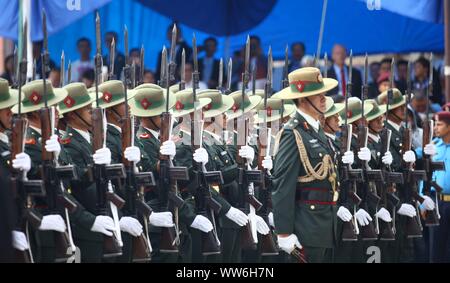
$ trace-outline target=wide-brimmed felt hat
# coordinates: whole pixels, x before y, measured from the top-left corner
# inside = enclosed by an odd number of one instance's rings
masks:
[[[273,98],[267,98],[267,113],[264,109],[264,102],[259,103],[255,109],[257,112],[254,117],[254,122],[257,124],[264,123],[264,116],[268,113],[265,122],[272,122],[281,119],[281,112],[283,105],[283,101],[279,99]],[[286,104],[285,102],[284,107],[283,117],[287,117],[295,113],[296,107],[294,104]]]
[[[53,88],[50,80],[46,80],[45,84],[46,86],[46,93],[44,97],[44,85],[43,80],[34,80],[22,86],[22,92],[21,113],[27,113],[39,110],[40,109],[45,106],[45,100],[47,100],[47,106],[53,106],[57,104],[65,99],[67,95],[67,91],[62,88]],[[18,103],[12,109],[13,113],[17,113],[18,109]]]
[[[220,91],[215,89],[205,89],[207,90],[202,90],[198,92],[198,98],[210,98],[211,102],[203,108],[204,118],[209,118],[217,116],[225,112],[233,107],[234,101],[232,97],[226,95],[222,95]]]
[[[346,106],[342,103],[335,103],[333,99],[332,98],[327,96],[326,99],[326,109],[324,115],[325,118],[331,117],[337,113],[340,113],[345,107]]]
[[[250,96],[246,93],[242,97],[242,90],[240,90],[233,92],[229,95],[234,101],[234,103],[230,110],[226,112],[227,120],[229,120],[234,119],[244,114],[249,112],[255,108],[260,102],[261,101],[261,97],[257,95],[254,95]],[[242,112],[242,102],[244,107],[244,112]]]
[[[401,106],[405,104],[406,102],[406,96],[402,94],[400,90],[396,88],[392,88],[392,96],[389,100],[389,109],[392,110]],[[378,96],[376,100],[378,104],[386,104],[388,99],[388,91],[390,90],[387,90],[378,95]]]
[[[134,89],[134,95],[131,99],[127,100],[132,114],[139,117],[150,117],[157,116],[166,111],[166,100],[167,95],[166,90],[155,84],[145,83]],[[169,111],[175,104],[175,95],[169,91]]]
[[[180,117],[202,109],[211,102],[211,98],[198,98],[197,96],[197,100],[194,108],[194,103],[193,88],[183,90],[179,91],[175,94],[175,105],[173,109],[173,117]]]
[[[369,122],[369,121],[373,120],[378,117],[386,113],[386,106],[385,104],[379,105],[376,101],[375,99],[367,99],[369,100],[365,100],[365,104],[371,104],[373,107],[372,111],[365,113],[366,120]]]
[[[63,114],[79,109],[88,105],[95,101],[96,97],[95,92],[89,92],[84,83],[78,82],[67,84],[67,85],[63,87],[67,92],[68,94],[64,100],[58,104],[59,108],[59,114]],[[99,99],[102,95],[102,93],[99,93]]]
[[[323,78],[321,73],[319,69],[314,67],[305,67],[292,71],[288,76],[289,82],[289,86],[277,93],[272,96],[273,98],[286,99],[294,99],[312,96],[326,92],[334,88],[338,85],[338,81],[334,79],[330,78]]]
[[[357,97],[352,97],[348,98],[348,106],[346,114],[345,111],[341,112],[341,117],[345,122],[345,114],[347,117],[347,123],[350,124],[362,118],[362,104],[361,100]],[[373,105],[369,104],[364,104],[364,113],[368,113],[373,109]]]
[[[8,81],[2,78],[0,78],[0,109],[4,109],[9,108],[17,104],[18,102],[18,91],[9,87]]]
[[[119,80],[110,80],[105,82],[104,82],[98,86],[98,91],[104,93],[100,101],[99,99],[99,106],[102,108],[107,108],[115,106],[125,102],[125,88],[123,82]],[[132,99],[135,94],[135,90],[127,90],[127,100]]]

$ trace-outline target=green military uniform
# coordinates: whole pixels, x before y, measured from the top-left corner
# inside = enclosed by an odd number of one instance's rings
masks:
[[[273,179],[274,192],[272,194],[274,221],[277,234],[295,235],[303,247],[307,262],[331,262],[333,249],[336,242],[336,202],[338,198],[336,174],[336,167],[332,158],[334,153],[318,121],[313,121],[312,117],[297,111],[294,116],[279,133],[276,144]],[[318,68],[302,68],[289,73],[289,79],[290,85],[272,97],[283,99],[304,99],[310,96],[321,94],[337,86],[337,81],[330,79],[323,79]]]

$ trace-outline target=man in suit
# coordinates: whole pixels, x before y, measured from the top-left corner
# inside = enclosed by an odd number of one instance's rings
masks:
[[[204,40],[203,49],[205,52],[205,57],[199,59],[198,64],[199,62],[199,72],[201,76],[201,80],[207,83],[208,89],[216,89],[218,85],[218,79],[220,67],[220,61],[213,57],[217,49],[217,41],[214,37],[210,37]]]
[[[334,96],[338,96],[340,95],[345,97],[346,93],[346,85],[349,78],[349,68],[345,64],[345,60],[347,56],[347,52],[345,47],[340,44],[334,44],[332,51],[332,56],[333,64],[328,71],[328,77],[338,80],[338,87],[328,92],[328,95]],[[362,82],[361,77],[361,73],[353,67],[352,74],[352,81],[353,85],[352,88],[352,92],[353,96],[360,97],[361,93],[361,86]]]
[[[182,32],[178,24],[177,26],[177,35],[175,51],[175,64],[176,62],[178,69],[181,65],[181,61],[182,53],[183,48],[185,51],[186,61],[190,61],[192,54],[192,48],[186,43],[182,37]],[[158,60],[156,72],[156,80],[158,81],[160,80],[161,64],[161,54],[162,50],[158,54]],[[172,32],[174,23],[172,23],[167,29],[167,34],[166,32],[168,42],[170,43],[171,42]],[[176,78],[177,81],[181,78],[177,77]],[[176,72],[176,77],[178,73],[180,72]],[[169,51],[170,49],[170,44],[169,45]]]

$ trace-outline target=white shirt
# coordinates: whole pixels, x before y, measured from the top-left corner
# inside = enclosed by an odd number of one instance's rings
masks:
[[[148,128],[144,127],[146,130],[150,131],[153,136],[157,139],[159,139],[159,132],[156,131]]]
[[[336,136],[332,134],[325,132],[325,135],[330,138],[330,139],[334,141],[336,138]]]
[[[305,119],[308,124],[312,126],[315,131],[318,132],[320,125],[319,121],[314,119],[314,118],[298,109],[297,108],[297,112]]]
[[[122,132],[122,128],[121,128],[118,126],[111,123],[106,123],[109,125],[113,127],[119,131],[121,134]]]
[[[380,136],[379,135],[375,135],[371,133],[368,133],[368,135],[374,142],[378,143],[380,139]]]
[[[222,141],[221,137],[216,134],[206,130],[203,130],[206,132],[219,142],[223,142]]]
[[[201,90],[204,90],[208,88],[206,84],[202,81],[199,81],[199,86],[198,84],[199,88],[197,89]],[[193,88],[193,81],[191,80],[190,82],[186,82],[185,84],[185,88],[187,89],[189,88]]]
[[[90,139],[90,135],[89,132],[81,130],[74,128],[72,128],[76,131],[90,144],[91,143]]]
[[[90,61],[85,61],[77,60],[72,63],[72,67],[71,82],[78,82],[82,80],[83,73],[90,69],[94,69],[95,68],[95,64],[93,59],[88,60]]]
[[[1,132],[0,133],[0,140],[4,142],[5,144],[9,144],[9,137],[5,134]]]
[[[396,124],[396,123],[390,120],[387,120],[388,123],[398,131],[400,131],[400,124]]]
[[[41,129],[35,127],[30,125],[29,127],[36,131],[37,132],[41,135],[42,135]]]

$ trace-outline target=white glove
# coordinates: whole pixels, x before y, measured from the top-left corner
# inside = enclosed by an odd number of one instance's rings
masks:
[[[176,148],[175,144],[172,140],[168,140],[164,142],[163,142],[160,148],[160,153],[163,155],[168,155],[172,161],[176,154]]]
[[[53,215],[47,215],[43,217],[40,225],[38,229],[42,231],[46,231],[50,230],[54,231],[61,232],[61,233],[66,231],[66,225],[63,219],[60,215],[56,214],[51,214]]]
[[[383,208],[380,208],[376,214],[376,216],[385,222],[391,222],[392,220],[391,216],[389,212],[389,211],[382,207]]]
[[[368,225],[371,220],[372,222],[372,219],[370,215],[365,210],[360,208],[355,214],[355,216],[360,226],[364,226]]]
[[[94,163],[100,165],[107,165],[111,164],[111,152],[109,148],[105,147],[105,148],[98,149],[94,154],[93,157]]]
[[[227,212],[225,216],[237,224],[242,227],[242,226],[246,225],[248,221],[248,217],[245,213],[240,210],[233,207],[230,207],[229,211]]]
[[[267,235],[268,234],[270,230],[267,224],[261,216],[255,215],[254,218],[256,220],[256,224],[257,232],[263,235]]]
[[[128,161],[137,163],[138,162],[141,160],[141,153],[139,148],[135,146],[130,146],[132,147],[127,147],[124,152],[124,156]]]
[[[425,145],[424,149],[424,153],[427,155],[428,155],[432,156],[436,154],[436,146],[432,143],[428,143],[430,144]]]
[[[150,224],[157,227],[172,227],[174,226],[173,217],[171,212],[152,212],[150,215],[149,220]]]
[[[199,148],[194,152],[193,157],[193,158],[196,162],[201,163],[204,165],[206,165],[208,162],[208,155],[207,151],[203,148]]]
[[[358,158],[363,161],[370,161],[371,157],[371,153],[369,149],[366,147],[361,148],[358,152]]]
[[[90,230],[93,232],[98,232],[103,234],[107,236],[112,236],[115,229],[114,221],[113,221],[112,217],[99,215],[100,216],[96,216],[95,220]]]
[[[340,206],[337,212],[337,216],[344,222],[348,222],[352,219],[352,215],[350,211],[345,207],[344,206]]]
[[[266,156],[262,162],[262,167],[265,169],[270,170],[268,171],[272,170],[273,166],[273,162],[271,157],[270,156]]]
[[[386,151],[382,158],[382,163],[386,165],[391,165],[393,160],[393,159],[392,155],[390,151]]]
[[[346,151],[342,157],[342,161],[344,164],[348,164],[350,165],[354,163],[354,153],[351,151],[347,151],[347,153]]]
[[[244,147],[243,145],[239,151],[239,156],[246,159],[248,163],[252,163],[254,159],[255,155],[254,149],[250,146],[246,145]]]
[[[411,204],[403,203],[400,208],[399,208],[397,212],[398,214],[406,216],[411,217],[411,218],[416,216],[416,209]]]
[[[268,219],[269,223],[270,226],[275,227],[274,223],[274,219],[273,214],[271,211],[268,215]]]
[[[58,140],[58,136],[55,134],[54,133],[45,143],[45,148],[47,152],[52,152],[57,156],[58,156],[61,150],[61,148],[60,144]]]
[[[29,249],[29,247],[25,234],[22,232],[13,230],[12,233],[12,244],[14,248],[20,251],[24,251],[28,249]]]
[[[416,158],[414,152],[411,150],[407,151],[403,154],[403,159],[405,162],[412,163],[416,161]]]
[[[132,217],[122,217],[119,222],[120,230],[128,233],[135,237],[141,235],[143,231],[143,227],[138,220]]]
[[[12,164],[13,168],[18,169],[26,173],[31,170],[31,160],[29,155],[23,152],[18,154],[17,154],[15,159],[12,162]]]
[[[277,238],[278,240],[278,244],[279,248],[289,254],[297,247],[301,249],[302,247],[296,235],[294,234],[292,234],[287,237],[282,237],[278,236]]]
[[[194,220],[190,226],[191,227],[199,230],[206,233],[210,232],[213,228],[213,226],[209,219],[201,215],[197,215]]]
[[[422,205],[425,210],[434,210],[435,206],[435,204],[433,200],[428,196],[423,196],[424,200],[421,205]]]

